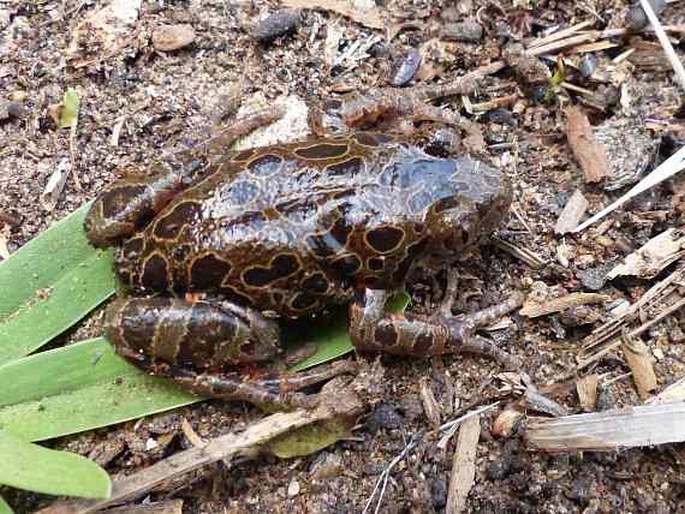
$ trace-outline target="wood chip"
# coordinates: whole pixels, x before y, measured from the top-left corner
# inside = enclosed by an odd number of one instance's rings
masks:
[[[596,140],[593,130],[586,115],[580,107],[574,106],[570,106],[565,110],[567,119],[566,132],[569,144],[577,161],[578,161],[584,173],[586,182],[591,183],[595,183],[611,176],[611,171],[604,147]]]
[[[475,479],[477,445],[481,431],[480,416],[476,415],[465,420],[461,425],[454,454],[446,507],[446,514],[457,514],[465,511],[467,498]]]
[[[651,397],[652,393],[657,389],[657,379],[653,367],[652,359],[649,354],[649,349],[645,343],[639,339],[625,335],[621,347],[626,361],[632,372],[633,379],[640,397],[643,401]]]
[[[182,431],[186,437],[194,447],[199,448],[203,448],[207,446],[207,442],[203,438],[199,436],[192,426],[184,416],[181,426]]]
[[[526,444],[531,449],[557,453],[564,452],[574,452],[586,450],[603,451],[613,451],[622,448],[649,446],[685,441],[685,402],[660,405],[645,405],[592,413],[573,415],[560,418],[529,418],[524,429]]]
[[[575,292],[558,298],[547,299],[543,302],[532,300],[527,300],[519,312],[519,314],[530,318],[534,318],[558,312],[561,312],[567,309],[581,305],[603,303],[608,301],[612,298],[607,295],[596,293]]]
[[[626,257],[623,262],[615,267],[607,274],[607,278],[611,280],[619,276],[637,276],[644,279],[653,278],[668,266],[677,260],[685,254],[685,231],[674,228],[670,228],[650,240],[637,250]]]
[[[135,505],[126,505],[112,509],[107,510],[107,514],[182,514],[183,510],[183,499],[173,499],[164,501],[151,503],[146,503]]]
[[[576,189],[565,206],[555,225],[554,232],[559,235],[562,235],[573,231],[573,229],[577,226],[587,210],[589,203],[580,190]]]
[[[576,390],[579,400],[579,402],[583,410],[590,413],[596,409],[599,378],[595,373],[578,379],[576,383]]]
[[[373,1],[367,0],[283,0],[282,6],[287,8],[308,9],[316,9],[333,12],[349,18],[367,27],[381,30],[386,28],[386,23],[379,9]]]
[[[425,414],[432,426],[437,428],[440,424],[440,409],[433,392],[428,383],[428,379],[421,379],[420,394]]]

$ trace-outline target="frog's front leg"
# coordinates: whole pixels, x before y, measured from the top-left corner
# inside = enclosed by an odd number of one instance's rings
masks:
[[[265,319],[260,313],[225,302],[189,301],[172,298],[133,298],[113,302],[107,310],[105,321],[105,337],[114,345],[118,353],[146,371],[172,379],[191,392],[205,396],[223,399],[240,400],[281,409],[296,407],[310,407],[316,404],[316,398],[296,391],[312,384],[327,380],[338,375],[355,371],[352,364],[343,362],[301,374],[266,375],[259,370],[280,355],[278,326],[274,321]]]
[[[366,289],[364,303],[354,302],[350,308],[350,334],[356,348],[360,351],[379,352],[399,355],[428,356],[459,352],[473,352],[487,355],[508,368],[517,368],[521,363],[486,339],[475,334],[476,329],[490,323],[521,305],[523,299],[521,295],[515,295],[502,303],[469,315],[452,316],[441,314],[437,316],[429,317],[409,313],[401,314],[385,312],[384,308],[389,292],[382,290]]]

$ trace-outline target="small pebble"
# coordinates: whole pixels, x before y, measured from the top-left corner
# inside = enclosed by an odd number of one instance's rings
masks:
[[[639,1],[631,6],[626,14],[626,22],[629,27],[635,29],[640,29],[646,27],[648,24],[648,19]],[[657,15],[666,7],[666,0],[648,0],[649,4]]]
[[[196,35],[194,29],[189,24],[178,24],[176,25],[162,25],[157,27],[152,34],[152,41],[156,50],[168,52],[178,50],[191,44],[195,39]]]
[[[0,122],[11,118],[23,119],[28,116],[28,112],[24,105],[19,102],[11,101],[0,101]]]
[[[469,18],[461,22],[446,24],[443,30],[443,34],[446,39],[450,39],[458,41],[475,43],[480,42],[483,37],[483,28],[475,19]]]
[[[296,10],[291,10],[286,9],[279,10],[269,15],[258,23],[252,31],[252,36],[257,40],[263,43],[268,43],[280,36],[292,33],[298,27],[302,20],[301,13]]]
[[[415,75],[421,65],[422,59],[420,51],[415,48],[411,48],[401,60],[394,73],[391,80],[391,85],[398,87],[403,86],[409,83]]]
[[[299,482],[295,479],[293,479],[289,484],[287,489],[287,493],[288,497],[292,497],[297,496],[300,492],[300,486]]]
[[[508,110],[499,108],[491,110],[486,113],[486,119],[491,122],[496,123],[501,125],[516,126],[517,122],[512,112]]]
[[[598,63],[598,59],[595,55],[591,53],[586,53],[579,63],[579,70],[581,74],[584,78],[588,78],[592,75],[596,68]]]

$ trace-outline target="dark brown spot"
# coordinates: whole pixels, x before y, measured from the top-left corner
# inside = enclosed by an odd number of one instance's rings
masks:
[[[317,159],[330,159],[344,156],[349,150],[348,145],[344,143],[340,144],[320,143],[308,147],[295,149],[294,153],[301,158],[314,160]]]
[[[329,231],[332,237],[338,242],[340,246],[345,246],[347,243],[349,235],[352,229],[352,227],[346,223],[346,220],[341,216],[334,224]]]
[[[268,176],[274,174],[281,168],[283,161],[281,157],[277,155],[268,154],[259,157],[250,162],[248,165],[249,170],[256,176]]]
[[[321,294],[325,294],[329,287],[329,282],[323,273],[317,273],[311,276],[310,276],[303,280],[301,285],[304,290],[312,293]]]
[[[384,259],[376,257],[371,257],[373,258],[368,259],[367,264],[368,268],[372,271],[379,271],[383,269],[384,267],[384,263],[385,263]]]
[[[272,291],[270,297],[271,297],[271,301],[273,306],[281,306],[285,300],[285,296],[282,292],[278,291]]]
[[[144,288],[157,291],[167,291],[169,288],[169,279],[167,269],[167,263],[165,258],[158,254],[153,254],[146,260],[141,278],[141,283]]]
[[[377,147],[381,144],[381,140],[374,134],[366,132],[359,132],[355,134],[354,133],[353,137],[357,142],[359,144],[363,146],[372,147]]]
[[[357,273],[360,269],[362,264],[360,259],[356,255],[348,254],[332,261],[330,265],[334,272],[343,277],[349,277]]]
[[[329,165],[325,168],[324,173],[330,176],[341,176],[352,177],[362,172],[365,166],[364,160],[358,157],[353,157],[342,162]]]
[[[273,258],[269,267],[255,266],[246,270],[242,276],[243,280],[247,285],[255,287],[263,287],[274,281],[288,276],[296,272],[300,267],[298,259],[292,254],[282,254]]]
[[[390,348],[396,345],[398,340],[398,334],[395,328],[391,322],[383,322],[376,327],[374,331],[374,338],[377,343],[382,347]]]
[[[461,202],[459,200],[460,197],[456,196],[448,196],[450,197],[443,198],[437,201],[433,205],[433,210],[437,213],[443,212],[454,208],[459,206]]]
[[[427,354],[430,349],[433,345],[433,336],[430,332],[425,332],[417,335],[413,345],[413,350],[415,354],[420,356]]]
[[[153,231],[154,236],[161,239],[173,240],[177,238],[184,225],[192,223],[200,218],[201,214],[201,208],[200,204],[193,202],[182,202],[174,207],[172,211],[162,217],[155,223]]]
[[[225,261],[212,254],[208,254],[194,260],[190,268],[189,287],[196,290],[215,289],[220,287],[220,286],[231,269],[231,265]]]
[[[262,287],[267,285],[275,279],[270,269],[262,267],[253,267],[245,271],[242,276],[243,281],[249,286],[258,287]]]
[[[367,244],[373,249],[381,253],[388,253],[400,246],[404,238],[404,231],[398,228],[390,226],[385,226],[379,228],[373,229],[366,233],[366,238]]]
[[[312,307],[316,304],[316,297],[313,296],[306,293],[298,293],[293,299],[291,303],[291,307],[295,310],[306,310]]]
[[[286,277],[297,271],[300,267],[298,259],[292,254],[283,254],[275,257],[272,262],[272,268],[277,276],[276,278]]]

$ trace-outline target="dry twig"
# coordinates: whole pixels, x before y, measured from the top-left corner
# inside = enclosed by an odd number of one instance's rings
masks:
[[[475,480],[475,466],[477,447],[481,429],[479,415],[475,415],[462,422],[453,459],[453,463],[448,490],[446,509],[446,514],[457,514],[465,511],[468,494]]]

